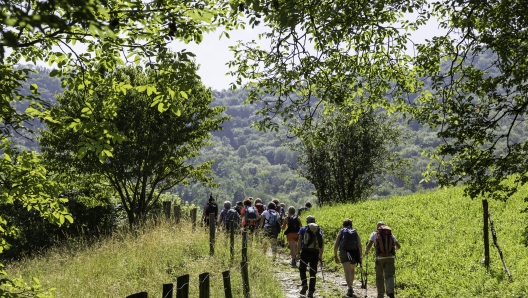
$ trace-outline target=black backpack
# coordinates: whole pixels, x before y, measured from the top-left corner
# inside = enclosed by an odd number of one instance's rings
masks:
[[[287,222],[288,227],[285,231],[284,234],[286,235],[290,233],[296,233],[300,230],[301,224],[297,216],[289,216],[288,218],[287,216],[288,224]]]
[[[359,249],[358,238],[358,234],[356,230],[352,228],[351,228],[346,227],[341,230],[341,238],[340,247],[345,250],[348,251],[357,250]]]
[[[251,206],[247,206],[245,209],[245,214],[246,222],[253,222],[257,221],[257,212],[255,207]]]
[[[212,213],[214,213],[216,217],[218,213],[218,208],[217,204],[213,202],[209,202],[207,206],[207,211],[206,209],[207,214],[206,214],[207,216]]]

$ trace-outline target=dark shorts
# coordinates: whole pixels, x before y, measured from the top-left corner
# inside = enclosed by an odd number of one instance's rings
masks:
[[[340,250],[340,255],[339,253],[341,263],[350,262],[351,264],[355,264],[359,262],[359,250],[351,250],[347,251],[343,250]]]
[[[266,237],[271,238],[275,238],[275,240],[278,236],[278,231],[275,225],[270,227],[264,227],[264,229]]]
[[[257,226],[248,224],[244,226],[244,229],[245,231],[254,232],[256,228],[256,227]]]

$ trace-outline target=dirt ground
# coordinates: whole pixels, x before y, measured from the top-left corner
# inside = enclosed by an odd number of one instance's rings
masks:
[[[276,275],[277,280],[281,282],[285,298],[294,298],[305,297],[299,294],[301,288],[301,284],[299,272],[298,268],[291,268],[290,265],[291,260],[287,248],[279,248],[279,252],[275,260],[278,265]],[[346,298],[347,287],[342,269],[335,272],[331,272],[324,268],[322,272],[319,266],[317,274],[315,297],[341,297]],[[361,276],[356,275],[354,283],[354,298],[377,298],[377,293],[376,289],[373,284],[374,278],[372,274],[368,276],[369,284],[366,289],[361,287]],[[269,250],[268,254],[271,258],[271,253]],[[375,264],[369,264],[370,267]]]

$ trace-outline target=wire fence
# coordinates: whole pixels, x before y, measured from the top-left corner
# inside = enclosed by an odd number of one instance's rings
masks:
[[[242,293],[242,297],[247,298],[251,298],[249,275],[248,248],[248,244],[254,235],[248,236],[248,231],[242,231],[239,224],[235,221],[231,221],[228,229],[224,229],[225,236],[223,241],[218,241],[229,245],[229,266],[231,270],[225,270],[221,274],[224,296],[226,298],[230,298],[234,297],[234,293]],[[192,284],[190,274],[176,276],[176,284],[172,283],[162,284],[162,298],[171,298],[175,296],[177,298],[188,298]],[[200,298],[210,298],[212,293],[211,288],[212,278],[216,278],[217,274],[207,272],[199,274],[198,281],[198,290]],[[210,251],[209,253],[212,257],[215,253],[215,246],[217,245],[216,236],[223,234],[219,232],[219,228],[212,219],[209,223],[209,235]],[[171,202],[164,202],[164,214],[167,220],[174,220],[175,223],[180,223],[181,217],[181,210],[179,206],[174,206],[172,214],[171,210]],[[197,208],[190,209],[190,218],[193,230],[197,229]],[[127,298],[143,298],[148,297],[148,292],[140,292],[127,296]],[[241,277],[241,284],[233,286],[232,278],[239,274]],[[242,258],[238,266],[234,266],[235,258],[236,254]],[[214,287],[215,291],[218,291],[219,287]],[[169,267],[167,271],[172,271]],[[239,247],[236,242],[240,243]]]

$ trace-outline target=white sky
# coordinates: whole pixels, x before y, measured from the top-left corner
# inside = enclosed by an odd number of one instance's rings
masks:
[[[253,30],[249,25],[245,28],[247,29],[229,32],[230,38],[223,37],[219,40],[220,31],[205,35],[201,44],[197,45],[193,43],[187,44],[174,42],[171,46],[176,51],[183,49],[193,52],[196,56],[196,60],[200,67],[198,73],[201,77],[205,85],[219,91],[225,89],[229,89],[229,84],[235,80],[234,78],[226,75],[230,68],[226,65],[228,61],[233,60],[233,53],[229,51],[228,47],[236,44],[238,40],[246,41],[256,40],[261,47],[265,49],[269,48],[269,41],[262,40],[258,41],[258,34],[264,32],[264,27],[257,27]],[[413,33],[412,38],[415,43],[421,43],[425,40],[437,35],[442,31],[438,29],[438,23],[431,21],[425,26]]]

